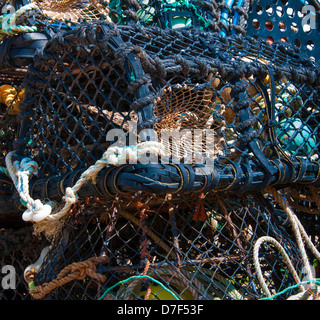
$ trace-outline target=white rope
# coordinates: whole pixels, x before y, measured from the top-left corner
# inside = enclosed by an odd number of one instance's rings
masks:
[[[38,164],[30,159],[25,157],[21,162],[17,161],[12,161],[15,154],[14,152],[10,152],[6,157],[6,166],[10,176],[20,196],[21,200],[26,204],[27,210],[23,213],[22,217],[24,221],[33,221],[35,222],[43,220],[45,218],[51,213],[52,207],[50,204],[44,204],[39,200],[35,200],[30,196],[29,191],[29,180],[31,176],[36,174],[38,169]]]
[[[303,229],[302,225],[297,221],[299,221],[286,199],[277,191],[273,189],[270,189],[269,191],[275,199],[281,206],[287,215],[293,231],[295,235],[297,243],[303,263],[307,276],[307,280],[309,280],[313,279],[313,276],[310,264],[309,263],[302,236],[301,231]]]
[[[292,210],[289,205],[285,198],[279,194],[279,192],[273,189],[268,189],[275,199],[282,207],[287,215],[291,225],[297,241],[297,243],[306,273],[307,279],[312,281],[313,276],[310,264],[308,259],[303,241],[304,240],[316,258],[320,261],[320,254],[319,252],[309,238],[304,228],[298,218]],[[297,283],[301,282],[294,268],[290,259],[286,253],[284,249],[274,238],[267,236],[258,239],[254,246],[254,263],[257,274],[257,277],[265,294],[269,297],[271,297],[271,294],[263,278],[262,272],[260,267],[259,256],[259,249],[262,243],[266,241],[271,243],[275,245],[280,252],[283,258],[294,278]],[[304,300],[309,298],[311,294],[311,284],[306,291],[301,285],[299,287],[301,292],[288,298],[288,300]]]
[[[96,177],[103,168],[109,165],[119,166],[128,162],[137,163],[141,158],[147,154],[150,154],[150,157],[155,156],[164,158],[167,157],[163,146],[161,143],[153,141],[146,141],[138,144],[134,146],[121,148],[117,147],[110,147],[97,162],[82,173],[79,179],[73,187],[66,188],[65,196],[63,198],[65,205],[59,212],[52,212],[53,204],[49,203],[44,204],[39,200],[34,200],[29,193],[29,178],[37,172],[38,166],[36,162],[28,158],[24,158],[21,162],[17,161],[13,162],[14,152],[10,152],[6,157],[6,166],[12,180],[21,198],[26,204],[27,210],[23,213],[22,217],[24,221],[30,221],[37,222],[45,220],[43,219],[54,220],[58,220],[67,214],[73,204],[77,202],[78,198],[77,193],[83,185],[89,181],[95,182]]]
[[[263,277],[263,276],[260,265],[259,258],[259,249],[263,242],[268,242],[274,245],[279,251],[284,260],[285,263],[288,267],[296,282],[299,283],[300,281],[299,277],[288,255],[285,251],[281,244],[275,239],[269,236],[264,236],[259,238],[256,242],[254,246],[253,253],[253,258],[254,264],[259,282],[261,285],[262,289],[267,296],[271,298],[271,293]],[[300,291],[304,293],[304,288],[301,286],[299,286]]]
[[[301,223],[297,216],[295,214],[295,219],[299,229],[302,237],[305,241],[307,245],[311,251],[312,253],[320,263],[320,253],[314,245],[310,239],[304,228]]]
[[[95,181],[96,176],[102,169],[108,165],[112,165],[117,166],[127,163],[128,160],[130,164],[131,163],[137,163],[141,157],[148,153],[152,156],[153,155],[163,157],[167,157],[163,146],[161,143],[153,141],[147,141],[149,142],[144,142],[131,147],[126,147],[122,148],[116,147],[111,147],[103,154],[102,158],[84,172],[74,186],[66,188],[66,192],[64,197],[65,205],[62,210],[57,213],[48,216],[48,219],[56,220],[61,218],[68,213],[71,207],[77,200],[77,192],[79,191],[83,184],[90,180]]]

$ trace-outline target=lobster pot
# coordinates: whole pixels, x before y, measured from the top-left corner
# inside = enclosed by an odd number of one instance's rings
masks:
[[[275,183],[304,180],[316,183],[318,169],[319,123],[318,67],[311,62],[302,58],[290,47],[282,43],[270,46],[262,41],[235,36],[226,39],[210,33],[178,32],[153,28],[145,29],[138,26],[130,27],[117,27],[113,25],[91,26],[85,25],[60,37],[55,37],[35,59],[25,82],[26,100],[20,105],[22,124],[17,144],[20,154],[30,155],[41,164],[40,175],[45,176],[86,167],[94,163],[110,145],[107,134],[111,129],[118,128],[128,132],[129,124],[135,123],[138,131],[144,128],[153,128],[169,155],[181,160],[186,157],[190,163],[202,160],[191,158],[199,153],[222,165],[227,164],[237,170],[237,164],[248,162],[257,169],[262,169]],[[166,140],[166,132],[172,130],[180,131],[181,148],[176,148]],[[206,148],[205,135],[195,136],[205,130],[214,135],[213,148]],[[191,131],[192,139],[187,141],[183,129]],[[291,172],[284,172],[288,165]]]
[[[56,38],[34,60],[38,61],[33,65],[24,85],[31,90],[20,108],[27,110],[21,115],[26,119],[20,134],[27,152],[31,152],[32,156],[41,164],[40,175],[45,177],[55,174],[73,171],[94,164],[113,141],[112,135],[108,138],[107,133],[113,129],[122,129],[124,134],[129,130],[129,121],[140,126],[146,121],[152,122],[152,116],[147,118],[143,111],[143,104],[148,108],[149,100],[148,79],[142,70],[140,62],[135,53],[124,57],[130,50],[107,26],[92,28],[83,27],[76,31],[68,33],[62,38]],[[23,138],[24,130],[29,132],[29,136]],[[32,119],[28,112],[32,111]]]
[[[41,269],[37,275],[36,284],[40,286],[57,278],[58,274],[73,262],[84,261],[93,256],[100,256],[104,253],[109,259],[98,266],[96,271],[105,276],[106,280],[102,285],[95,279],[88,277],[83,280],[76,280],[55,288],[46,295],[41,295],[42,299],[74,300],[93,299],[120,300],[176,300],[228,300],[257,299],[265,296],[256,278],[252,252],[254,243],[259,237],[267,235],[283,239],[283,244],[295,268],[301,268],[301,263],[295,243],[284,227],[284,213],[280,210],[275,210],[263,199],[245,198],[235,198],[226,201],[220,197],[206,198],[203,203],[203,216],[197,214],[196,210],[199,206],[199,199],[193,196],[175,197],[169,200],[163,197],[142,196],[138,199],[122,200],[112,204],[93,203],[86,209],[83,203],[66,222],[65,227],[52,244],[52,248],[46,257]],[[272,292],[277,292],[294,283],[292,278],[278,251],[271,245],[267,244],[260,249],[260,263],[263,271],[267,276],[267,284]],[[149,206],[144,215],[138,204],[143,201]],[[145,269],[148,278],[130,278],[142,274]],[[293,293],[291,289],[280,298],[285,298]],[[146,258],[151,262],[146,269]],[[156,279],[156,283],[149,279]],[[149,286],[151,291],[147,294]]]
[[[123,27],[119,30],[124,39],[142,48],[143,65],[152,75],[152,87],[157,93],[158,98],[155,103],[154,115],[162,120],[155,125],[156,130],[167,128],[195,128],[203,130],[210,129],[215,132],[215,145],[211,156],[220,164],[227,163],[232,165],[236,163],[257,162],[266,174],[274,177],[273,183],[282,184],[307,179],[309,183],[315,183],[302,163],[309,163],[313,178],[317,177],[318,168],[319,124],[317,119],[319,101],[318,66],[303,58],[291,47],[284,43],[276,43],[271,46],[266,42],[248,37],[233,36],[225,39],[215,34],[207,33],[163,31],[158,29],[144,29]]]
[[[255,271],[254,243],[262,236],[270,236],[279,241],[292,261],[294,269],[301,270],[300,257],[283,210],[272,197],[263,193],[266,187],[283,188],[293,187],[301,193],[311,188],[318,196],[319,174],[319,68],[311,61],[303,58],[286,43],[269,43],[248,37],[234,36],[225,38],[205,31],[163,30],[155,27],[119,26],[106,23],[86,24],[53,38],[35,57],[24,83],[26,97],[20,108],[20,132],[15,145],[17,158],[30,157],[39,164],[38,177],[30,180],[30,193],[35,199],[60,201],[66,187],[74,185],[80,173],[96,163],[113,142],[110,136],[113,129],[121,129],[127,148],[148,140],[160,143],[167,156],[154,163],[128,163],[121,165],[110,165],[79,191],[79,201],[72,207],[59,232],[55,233],[51,247],[35,280],[38,298],[60,299],[257,299],[265,295]],[[269,290],[275,293],[295,283],[288,268],[273,245],[269,243],[260,247],[259,263]],[[65,273],[65,267],[101,255],[106,258],[88,275],[45,290],[46,284]],[[132,144],[129,138],[133,124],[138,132],[149,132]],[[302,203],[292,189],[292,203]],[[167,138],[167,133],[178,132],[179,141],[175,136]],[[310,209],[317,209],[317,203],[310,203]],[[289,289],[283,297],[293,293]]]

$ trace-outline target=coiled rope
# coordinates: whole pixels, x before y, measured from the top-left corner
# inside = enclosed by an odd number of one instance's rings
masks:
[[[292,227],[302,259],[303,264],[306,272],[306,276],[308,283],[312,283],[314,279],[303,241],[304,240],[309,248],[319,262],[320,260],[320,253],[311,241],[298,218],[290,207],[287,201],[278,191],[273,188],[268,188],[267,190],[281,206],[285,212]],[[290,271],[300,290],[300,293],[294,296],[289,297],[290,300],[301,300],[308,299],[313,293],[309,286],[307,290],[300,284],[300,280],[298,275],[294,268],[292,263],[289,257],[279,242],[273,238],[268,236],[265,236],[258,239],[255,243],[253,251],[254,255],[253,258],[258,280],[266,296],[270,298],[271,294],[263,277],[259,261],[259,248],[263,242],[270,242],[278,249]]]
[[[16,115],[20,113],[19,105],[24,99],[25,90],[23,89],[18,93],[17,89],[9,85],[2,85],[0,88],[0,103],[4,103],[7,107],[8,108],[7,110],[8,114],[12,115]]]
[[[299,276],[293,266],[291,261],[289,257],[282,246],[281,245],[277,240],[269,236],[264,236],[259,238],[256,242],[254,246],[253,255],[254,259],[254,263],[257,275],[257,278],[259,281],[263,290],[267,297],[271,297],[271,293],[263,277],[259,261],[259,251],[260,247],[264,242],[268,242],[274,245],[279,251],[289,269],[293,276],[295,281],[298,283],[300,282]],[[302,293],[305,289],[301,286],[298,287]]]
[[[14,13],[6,14],[0,16],[0,25],[1,23],[0,32],[0,38],[2,38],[7,35],[12,35],[20,33],[25,33],[38,31],[36,26],[34,26],[16,25],[16,20],[20,17],[27,12],[38,8],[37,7],[34,3],[31,3],[24,6],[23,6],[15,12]]]

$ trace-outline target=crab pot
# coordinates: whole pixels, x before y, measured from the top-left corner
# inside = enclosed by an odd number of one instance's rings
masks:
[[[201,30],[183,29],[179,31],[138,25],[117,25],[106,23],[85,24],[51,39],[42,51],[37,53],[24,81],[25,99],[20,106],[20,130],[14,146],[18,160],[28,156],[39,164],[38,177],[30,180],[30,192],[34,199],[60,201],[66,188],[74,185],[82,173],[97,162],[114,142],[109,136],[113,129],[121,130],[125,147],[133,147],[130,137],[132,125],[139,132],[148,129],[149,136],[138,135],[137,144],[148,140],[161,143],[167,156],[152,163],[129,163],[105,166],[93,181],[88,181],[79,191],[79,199],[54,237],[51,247],[35,280],[39,296],[46,299],[174,299],[258,299],[265,295],[255,273],[253,249],[255,241],[262,236],[271,236],[280,242],[291,259],[296,270],[301,270],[300,256],[283,210],[270,195],[265,193],[266,187],[291,188],[291,202],[300,205],[302,200],[295,195],[311,187],[316,195],[319,182],[319,70],[316,64],[300,55],[286,43],[269,43],[249,37],[237,36],[224,37]],[[294,284],[294,280],[276,248],[268,242],[260,248],[260,264],[271,292],[276,293]],[[103,255],[108,258],[94,270],[105,277],[103,283],[89,276],[56,287],[44,295],[39,287],[53,280],[70,264]],[[167,132],[179,132],[179,141],[165,139]],[[12,195],[12,205],[22,210],[18,195]],[[213,140],[208,143],[208,133],[212,133]],[[290,289],[282,298],[294,293]],[[142,274],[145,278],[133,277]]]

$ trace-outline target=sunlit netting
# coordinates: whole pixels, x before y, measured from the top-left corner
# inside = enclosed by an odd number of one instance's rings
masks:
[[[70,21],[74,22],[85,21],[92,21],[102,19],[109,19],[109,9],[107,5],[108,1],[92,0],[88,1],[84,0],[54,0],[52,1],[32,0],[32,3],[36,4],[37,8],[46,16],[54,20]]]
[[[301,268],[299,255],[295,244],[283,225],[282,215],[278,213],[261,197],[236,198],[226,201],[219,195],[203,199],[190,195],[168,198],[140,194],[136,197],[124,198],[108,202],[92,202],[90,207],[80,203],[73,211],[60,235],[52,244],[52,250],[48,253],[40,270],[36,277],[35,297],[47,299],[124,299],[175,300],[174,294],[180,299],[194,300],[203,299],[256,299],[264,295],[256,278],[252,252],[254,243],[259,237],[267,235],[274,237],[282,243],[297,269]],[[260,251],[260,262],[267,277],[267,284],[273,292],[277,292],[294,283],[290,273],[273,246],[266,244]],[[92,257],[101,257],[102,253],[106,255],[103,261],[82,280],[66,281],[65,276],[72,277],[72,271],[64,272],[69,266],[80,261],[86,261]],[[164,287],[145,278],[132,279],[123,285],[115,285],[119,282],[140,274],[149,276],[161,283]],[[60,272],[59,282],[53,282]],[[103,284],[97,275],[103,276]]]
[[[60,27],[65,27],[71,23],[77,23],[83,21],[92,21],[96,20],[111,21],[114,23],[122,25],[129,25],[136,24],[144,26],[156,26],[165,29],[197,28],[210,31],[219,32],[224,35],[234,33],[245,33],[244,26],[248,17],[247,12],[249,8],[249,0],[233,4],[222,1],[208,0],[204,1],[194,0],[115,0],[105,1],[97,0],[93,1],[79,0],[55,0],[51,1],[31,0],[18,5],[7,1],[8,4],[13,4],[16,9],[21,7],[29,9],[19,18],[19,22],[26,25],[35,24],[39,31],[42,27],[46,17],[47,18],[46,25],[52,27],[52,22],[61,22]],[[32,14],[34,20],[28,20]],[[28,7],[34,4],[34,8]]]

